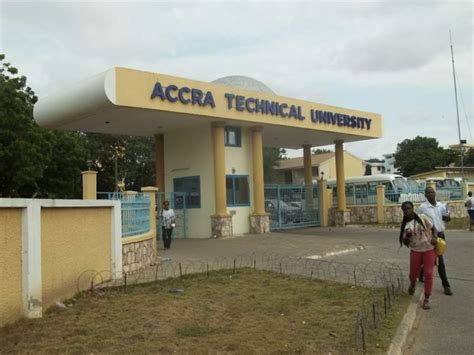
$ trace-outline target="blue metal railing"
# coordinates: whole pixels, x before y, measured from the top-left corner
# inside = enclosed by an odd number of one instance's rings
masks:
[[[150,199],[146,194],[140,193],[105,192],[99,192],[97,195],[99,199],[121,200],[122,231],[122,237],[129,237],[146,233],[150,230]]]
[[[408,191],[396,192],[392,190],[390,191],[385,190],[385,204],[396,203],[394,204],[402,203],[406,201],[417,202],[422,202],[426,200],[424,189],[411,189]],[[346,205],[375,205],[377,202],[377,194],[370,191],[365,191],[346,191]],[[437,200],[442,201],[462,200],[462,188],[438,188],[436,191]],[[333,205],[337,207],[337,195],[333,195]]]
[[[376,192],[369,191],[365,189],[346,189],[346,205],[350,206],[351,205],[375,205],[377,202],[377,197]],[[332,206],[338,206],[337,198],[337,194],[334,188],[332,199]]]
[[[436,193],[439,200],[449,201],[456,200],[462,200],[463,198],[463,189],[460,185],[459,187],[441,187],[436,189]],[[444,194],[445,198],[443,199],[442,197]]]

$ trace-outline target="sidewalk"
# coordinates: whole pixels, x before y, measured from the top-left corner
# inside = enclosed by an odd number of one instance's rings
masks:
[[[186,240],[174,239],[170,250],[159,249],[159,256],[170,258],[175,262],[195,261],[222,257],[243,256],[269,254],[300,257],[315,257],[322,260],[333,260],[350,263],[366,263],[371,261],[397,263],[408,276],[408,249],[404,247],[399,249],[398,230],[372,227],[365,228],[348,226],[344,228],[311,228],[259,235],[249,235],[226,239]],[[408,339],[404,354],[473,354],[474,348],[474,233],[466,231],[449,231],[447,238],[448,247],[445,259],[454,296],[443,295],[440,279],[435,278],[431,310],[418,312],[419,316],[415,322],[415,326]],[[418,288],[423,286],[419,283]]]
[[[432,309],[427,312],[419,312],[419,316],[411,333],[403,354],[413,355],[418,354],[474,354],[474,232],[450,231],[446,238],[448,247],[445,259],[449,279],[454,296],[444,296],[439,277],[435,279],[434,288],[431,303]],[[419,282],[418,287],[423,286]]]

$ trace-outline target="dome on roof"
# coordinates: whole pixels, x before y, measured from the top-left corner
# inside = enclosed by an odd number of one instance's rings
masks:
[[[263,83],[255,79],[249,77],[236,75],[234,76],[228,76],[220,78],[211,82],[211,83],[216,84],[243,89],[257,91],[271,94],[275,94],[273,90],[272,90],[267,86]]]

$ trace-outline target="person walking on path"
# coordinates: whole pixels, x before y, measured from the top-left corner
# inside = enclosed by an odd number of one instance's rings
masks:
[[[429,217],[433,224],[437,232],[437,236],[445,240],[445,223],[450,221],[449,211],[446,204],[436,200],[436,191],[431,187],[427,187],[425,190],[425,196],[427,200],[421,204],[417,211],[418,214],[423,214]],[[453,295],[448,279],[443,256],[438,256],[438,272],[441,279],[445,295]],[[423,281],[423,275],[420,274],[420,281]]]
[[[173,230],[175,226],[176,221],[176,217],[174,211],[169,206],[169,201],[164,201],[162,210],[160,212],[160,220],[162,228],[162,236],[165,249],[169,249],[171,245],[171,239]]]
[[[465,201],[464,205],[467,209],[469,220],[469,230],[472,231],[472,226],[474,223],[474,203],[471,190],[468,192],[468,196]]]
[[[410,295],[414,295],[417,279],[423,264],[424,286],[424,299],[422,309],[430,309],[429,300],[432,291],[433,281],[433,270],[436,259],[435,247],[436,241],[435,235],[437,234],[434,226],[426,215],[418,215],[413,211],[413,202],[407,201],[401,205],[403,213],[403,219],[399,236],[400,246],[403,244],[410,248],[410,271],[409,275],[410,281],[410,285],[408,291]]]

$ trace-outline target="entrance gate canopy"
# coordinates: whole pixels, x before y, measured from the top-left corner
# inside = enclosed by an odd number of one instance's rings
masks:
[[[69,87],[41,99],[35,107],[34,116],[40,126],[55,129],[129,135],[148,136],[215,122],[224,122],[228,125],[249,126],[263,126],[263,145],[268,146],[299,149],[304,144],[319,146],[332,144],[336,141],[348,142],[378,138],[382,136],[381,116],[378,114],[288,98],[267,93],[241,89],[154,73],[116,67],[83,82]]]

